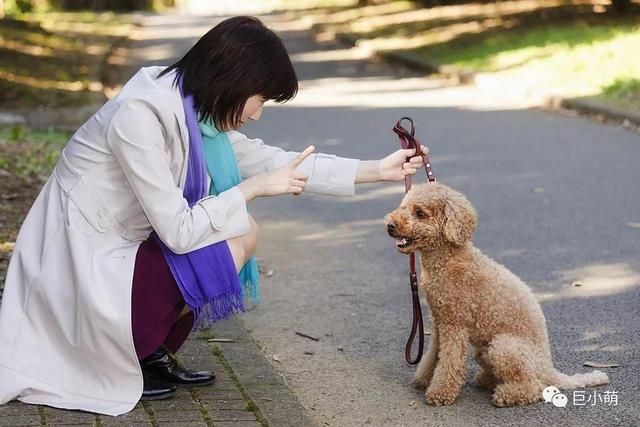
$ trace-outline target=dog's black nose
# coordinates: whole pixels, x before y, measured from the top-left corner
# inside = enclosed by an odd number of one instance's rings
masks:
[[[390,234],[392,232],[396,229],[396,227],[395,223],[391,222],[387,224],[387,230]]]

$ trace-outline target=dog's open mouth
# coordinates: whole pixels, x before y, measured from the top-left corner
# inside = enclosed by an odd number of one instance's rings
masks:
[[[395,240],[396,246],[399,248],[404,248],[409,246],[413,241],[413,240],[406,238],[407,237],[401,238],[397,238],[396,236]]]

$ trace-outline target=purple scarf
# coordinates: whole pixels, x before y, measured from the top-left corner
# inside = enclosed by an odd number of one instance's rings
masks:
[[[242,290],[234,262],[225,240],[185,254],[175,254],[164,244],[154,231],[154,236],[161,248],[168,265],[186,303],[196,315],[196,327],[205,327],[218,320],[223,319],[238,311],[244,311],[243,296]],[[179,83],[189,137],[189,153],[186,178],[183,194],[190,207],[209,194],[206,188],[207,176],[206,167],[203,155],[203,145],[192,95],[184,97]]]

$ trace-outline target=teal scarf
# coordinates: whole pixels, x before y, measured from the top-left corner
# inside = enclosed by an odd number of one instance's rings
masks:
[[[202,134],[203,148],[206,166],[208,174],[211,179],[211,185],[209,189],[209,195],[217,195],[237,185],[241,180],[236,157],[227,133],[218,131],[211,122],[200,121],[198,125]],[[251,297],[254,303],[258,303],[260,298],[259,291],[259,278],[258,265],[255,256],[252,256],[246,263],[239,273],[239,278],[242,285],[244,299],[245,298]]]

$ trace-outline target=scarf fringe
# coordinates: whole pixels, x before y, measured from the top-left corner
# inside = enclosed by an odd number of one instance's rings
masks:
[[[242,293],[226,293],[203,300],[198,300],[195,307],[190,306],[195,316],[194,329],[205,329],[211,326],[216,322],[227,318],[236,313],[245,311],[244,303]]]
[[[258,304],[260,301],[260,295],[259,286],[256,282],[249,279],[242,284],[242,291],[244,300],[251,300],[254,304]]]

